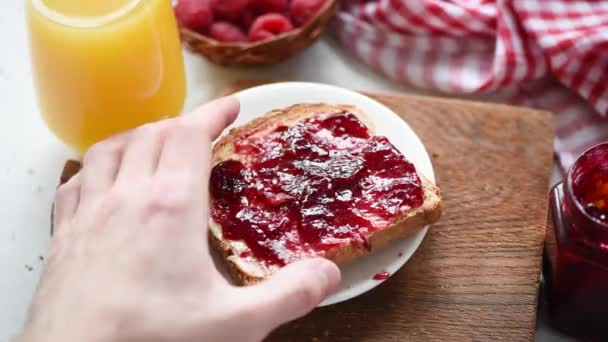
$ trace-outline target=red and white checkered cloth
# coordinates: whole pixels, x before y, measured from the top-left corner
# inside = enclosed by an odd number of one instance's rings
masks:
[[[336,32],[342,44],[364,61],[388,76],[419,87],[454,94],[474,94],[491,92],[501,101],[551,110],[558,115],[554,148],[564,170],[589,146],[608,140],[608,22],[608,1],[554,0],[345,0],[337,15]]]

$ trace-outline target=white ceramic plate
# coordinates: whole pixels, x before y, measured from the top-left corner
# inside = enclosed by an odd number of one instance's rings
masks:
[[[233,126],[239,126],[274,109],[307,102],[354,105],[368,115],[373,122],[376,134],[385,136],[411,161],[415,164],[417,171],[432,181],[435,181],[431,161],[421,141],[408,124],[387,107],[368,97],[352,91],[329,85],[310,83],[290,82],[260,86],[244,90],[236,94],[241,104],[241,112]],[[319,306],[330,305],[350,299],[368,291],[381,284],[383,280],[372,280],[374,275],[381,272],[387,272],[392,275],[399,270],[412,255],[419,246],[427,232],[428,226],[413,235],[354,263],[342,268],[342,281],[339,289]]]

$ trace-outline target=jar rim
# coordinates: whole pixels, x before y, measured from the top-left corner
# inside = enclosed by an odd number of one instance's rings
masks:
[[[572,200],[577,209],[588,219],[602,227],[608,229],[608,223],[598,219],[599,218],[594,217],[587,212],[583,206],[583,205],[574,194],[573,187],[572,183],[573,183],[572,177],[575,169],[578,164],[582,159],[584,157],[594,150],[600,148],[604,147],[608,149],[608,142],[604,142],[593,146],[584,151],[575,161],[570,167],[566,177],[566,188],[567,194]]]
[[[79,28],[96,28],[113,22],[123,17],[135,9],[143,0],[132,0],[110,13],[102,15],[86,17],[84,16],[72,16],[64,14],[51,8],[42,0],[31,0],[31,3],[34,9],[41,15],[58,24],[65,26]]]

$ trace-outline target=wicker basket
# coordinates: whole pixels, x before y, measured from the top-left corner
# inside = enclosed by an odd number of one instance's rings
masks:
[[[194,52],[202,54],[214,62],[223,65],[268,65],[280,62],[309,46],[316,40],[326,28],[337,7],[338,0],[327,0],[315,17],[303,26],[265,41],[256,42],[222,43],[184,27],[180,26],[181,36],[187,47]]]

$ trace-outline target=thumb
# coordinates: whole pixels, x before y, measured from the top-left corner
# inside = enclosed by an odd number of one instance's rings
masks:
[[[270,278],[258,284],[242,289],[252,308],[257,313],[254,317],[257,327],[265,327],[269,331],[282,324],[303,316],[312,310],[330,294],[334,292],[340,281],[340,271],[334,263],[322,258],[314,258],[301,260],[287,265],[277,272]]]

